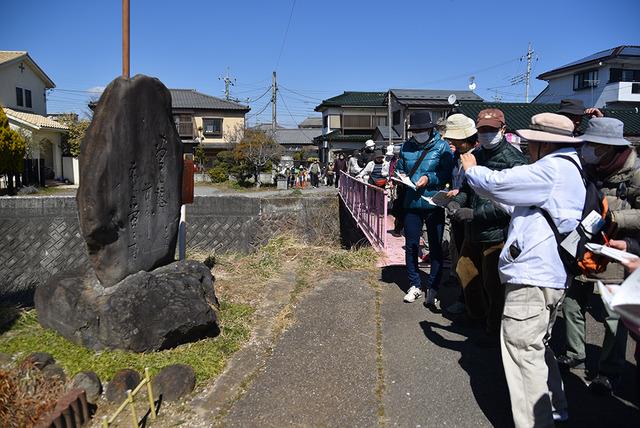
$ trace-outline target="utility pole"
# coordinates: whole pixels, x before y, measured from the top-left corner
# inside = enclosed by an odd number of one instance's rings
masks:
[[[530,82],[531,75],[531,71],[532,57],[534,52],[532,49],[531,43],[529,41],[527,55],[526,54],[527,63],[527,69],[525,77],[525,102],[528,103]]]
[[[272,100],[271,98],[272,106],[272,131],[275,133],[277,126],[277,93],[278,89],[277,86],[276,71],[273,71],[272,78]]]
[[[122,67],[122,76],[127,79],[131,78],[130,77],[130,0],[123,0],[122,3],[122,60],[123,58]]]
[[[388,124],[388,133],[389,131],[388,144],[389,146],[393,145],[392,138],[392,116],[391,95],[391,91],[389,90],[387,95],[388,99],[388,118],[387,116]]]
[[[229,68],[227,67],[226,75],[224,76],[219,77],[219,81],[220,80],[224,81],[225,87],[225,98],[226,100],[230,100],[230,86],[234,86],[235,84],[236,79],[231,77],[229,74]]]

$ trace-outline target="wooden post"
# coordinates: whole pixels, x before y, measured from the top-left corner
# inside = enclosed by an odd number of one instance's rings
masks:
[[[123,57],[122,70],[122,76],[126,78],[130,78],[130,0],[122,0],[122,53]]]
[[[148,380],[147,385],[147,393],[150,406],[150,411],[152,421],[153,420],[155,420],[157,415],[156,416],[155,402],[152,389],[151,378],[149,372],[149,368],[145,368],[144,373],[145,371],[145,378]]]

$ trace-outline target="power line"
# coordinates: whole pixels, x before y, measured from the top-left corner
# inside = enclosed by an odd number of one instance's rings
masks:
[[[282,85],[279,86],[287,91],[303,97],[311,99],[317,101],[324,101],[321,99],[317,98],[306,95],[290,89],[285,87]]]
[[[277,70],[282,56],[289,29],[291,22],[293,14],[296,1],[297,0],[293,0],[288,21],[282,42],[280,49],[280,50],[276,64],[274,70]]]

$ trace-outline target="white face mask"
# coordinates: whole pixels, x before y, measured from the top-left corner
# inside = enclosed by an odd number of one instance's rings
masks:
[[[503,137],[502,132],[499,130],[494,132],[486,132],[477,134],[478,138],[478,142],[480,143],[482,147],[487,148],[491,148],[497,146],[501,142]]]
[[[601,156],[596,155],[596,147],[590,144],[586,144],[582,146],[580,151],[580,155],[583,161],[588,164],[595,165],[600,162]]]

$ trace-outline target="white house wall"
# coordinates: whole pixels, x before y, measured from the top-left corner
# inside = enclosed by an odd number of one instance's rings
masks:
[[[0,65],[0,105],[13,109],[42,115],[46,117],[45,84],[24,61],[24,70],[22,73],[19,68],[20,62],[16,62]],[[31,90],[32,104],[32,108],[28,108],[16,105],[16,87]]]

